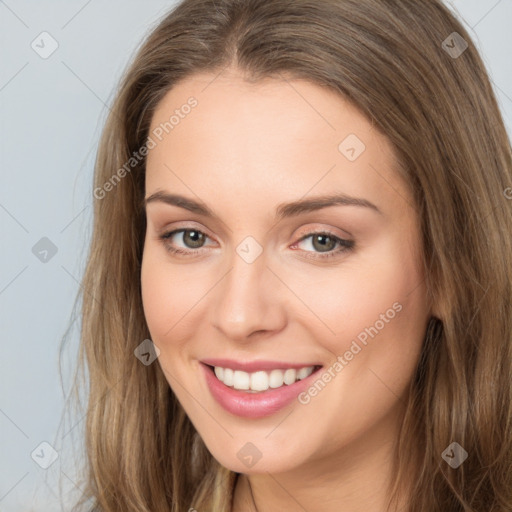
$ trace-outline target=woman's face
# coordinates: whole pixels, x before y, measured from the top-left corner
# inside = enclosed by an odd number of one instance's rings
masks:
[[[146,177],[147,226],[141,274],[144,311],[152,339],[160,351],[158,361],[172,389],[213,456],[226,467],[242,473],[284,472],[313,462],[328,464],[363,443],[366,450],[373,450],[395,437],[407,386],[413,376],[430,312],[421,263],[420,226],[410,192],[398,174],[390,143],[356,109],[333,92],[303,80],[269,80],[250,85],[235,73],[228,75],[199,74],[178,84],[162,100],[152,119]]]

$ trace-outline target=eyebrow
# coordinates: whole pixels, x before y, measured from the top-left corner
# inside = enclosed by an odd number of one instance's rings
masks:
[[[302,214],[334,206],[352,206],[368,208],[382,215],[382,211],[374,204],[366,199],[353,197],[345,194],[332,194],[312,197],[307,199],[302,199],[292,202],[279,204],[276,209],[275,214],[277,220],[298,216]],[[211,218],[217,217],[211,209],[203,202],[194,200],[178,194],[173,194],[162,191],[157,191],[143,200],[145,209],[148,203],[159,202],[179,207],[200,215]]]

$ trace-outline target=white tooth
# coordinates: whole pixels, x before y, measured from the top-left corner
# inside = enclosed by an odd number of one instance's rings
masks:
[[[229,368],[224,368],[224,370],[223,381],[226,386],[233,386],[234,374],[233,370]]]
[[[308,367],[302,368],[298,371],[297,376],[299,380],[301,380],[309,376],[313,371],[314,367],[310,366],[312,367]]]
[[[219,367],[215,366],[214,369],[215,374],[219,380],[223,382],[224,378],[224,369],[221,367]]]
[[[284,374],[284,383],[288,385],[292,384],[296,381],[297,373],[295,369],[287,369]]]
[[[269,387],[269,377],[266,371],[258,371],[251,374],[250,377],[250,389],[256,391],[266,391]]]
[[[235,389],[242,390],[248,390],[250,386],[250,377],[249,373],[242,371],[236,370],[234,371],[233,380],[233,386]]]
[[[252,373],[214,366],[214,372],[217,378],[227,386],[233,387],[239,390],[245,390],[249,392],[260,392],[268,390],[270,388],[276,389],[284,385],[282,384],[290,385],[309,376],[313,371],[315,367],[305,367],[298,370],[292,369],[282,370],[278,369],[272,370],[269,374],[265,371],[259,371]]]
[[[269,381],[269,387],[272,388],[277,388],[282,386],[284,382],[284,372],[278,369],[275,369],[270,372]]]

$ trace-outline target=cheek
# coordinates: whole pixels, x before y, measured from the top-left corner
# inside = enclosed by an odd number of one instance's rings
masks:
[[[165,251],[151,241],[144,250],[141,268],[141,289],[143,306],[145,317],[151,336],[152,341],[156,344],[162,353],[159,362],[176,366],[178,360],[175,356],[179,354],[184,359],[189,359],[196,348],[196,344],[201,337],[198,332],[205,327],[204,307],[208,299],[208,294],[219,278],[218,274],[205,266],[195,266],[192,271],[189,262],[178,263],[171,261]]]
[[[144,313],[151,339],[160,351],[158,362],[170,386],[182,404],[188,404],[188,395],[182,392],[182,385],[189,379],[187,362],[194,330],[197,325],[197,321],[193,322],[193,305],[198,302],[199,291],[196,281],[185,278],[185,274],[180,266],[171,264],[166,258],[165,252],[157,247],[152,246],[144,250],[141,269],[141,290]]]
[[[194,281],[183,282],[180,278],[180,267],[169,263],[158,248],[150,246],[144,250],[141,269],[141,289],[144,312],[147,324],[153,340],[160,348],[165,350],[169,348],[166,340],[171,338],[175,339],[175,334],[180,331],[177,327],[180,318],[186,318],[186,309],[190,309],[190,306],[186,307],[193,299],[194,291]]]
[[[316,319],[309,325],[314,325],[317,332],[316,340],[321,340],[328,350],[335,354],[343,353],[350,349],[354,340],[358,340],[363,347],[369,345],[368,341],[376,337],[380,340],[388,339],[392,343],[398,342],[399,336],[417,337],[422,334],[422,322],[425,316],[425,290],[423,286],[418,254],[414,246],[410,246],[391,237],[387,237],[374,244],[372,248],[350,258],[335,268],[320,269],[304,274],[295,290],[306,305],[315,313]],[[293,279],[291,273],[288,278]]]
[[[171,327],[167,320],[172,300],[172,289],[169,285],[168,275],[163,267],[152,255],[150,251],[145,251],[143,255],[141,270],[141,290],[144,313],[153,341],[160,339],[163,332]]]

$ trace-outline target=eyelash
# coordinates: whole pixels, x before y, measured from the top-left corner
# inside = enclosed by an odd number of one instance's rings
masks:
[[[333,250],[325,253],[313,252],[320,256],[305,256],[308,258],[318,259],[323,260],[337,256],[342,253],[347,252],[353,249],[355,244],[353,240],[342,239],[327,231],[310,232],[302,237],[295,245],[313,236],[320,235],[327,236],[335,241],[336,243],[342,246],[336,250]],[[204,232],[194,228],[183,228],[164,233],[159,236],[166,250],[173,254],[178,254],[187,257],[193,257],[204,248],[186,250],[179,248],[175,248],[170,245],[168,241],[174,235],[178,233],[183,233],[189,231],[197,232],[209,238]],[[308,253],[312,251],[305,251]]]

